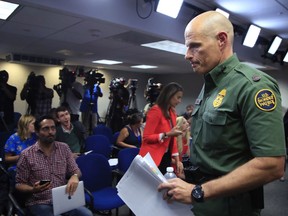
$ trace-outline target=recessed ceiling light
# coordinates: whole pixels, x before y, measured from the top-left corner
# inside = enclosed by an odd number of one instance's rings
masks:
[[[273,55],[274,55],[277,50],[279,47],[282,41],[282,40],[283,39],[278,36],[276,36],[273,41],[268,51],[268,53],[269,53]]]
[[[123,62],[111,60],[102,59],[104,60],[96,60],[91,62],[93,63],[102,64],[111,65],[118,64],[122,64]]]
[[[173,18],[176,18],[178,15],[180,10],[183,3],[183,0],[176,0],[170,1],[164,0],[160,0],[158,3],[156,11],[165,15],[169,16]]]
[[[254,25],[250,25],[250,26],[244,40],[243,45],[253,48],[257,40],[261,30],[261,28]]]
[[[185,55],[186,53],[186,48],[187,50],[186,45],[175,42],[167,40],[163,40],[165,41],[160,41],[151,43],[141,44],[141,46],[157,49],[161,50],[178,54]]]
[[[131,66],[131,68],[147,69],[159,68],[157,66],[147,65],[134,65],[136,66]]]
[[[0,1],[0,19],[6,20],[15,10],[19,5],[17,4],[7,2],[3,1]]]
[[[284,62],[288,62],[288,52],[287,52],[283,60]]]

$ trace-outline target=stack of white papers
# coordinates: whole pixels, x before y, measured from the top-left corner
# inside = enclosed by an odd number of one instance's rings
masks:
[[[163,192],[158,192],[157,187],[158,189],[159,184],[166,181],[165,177],[161,173],[151,157],[149,153],[143,158],[139,155],[136,156],[129,168],[121,179],[117,185],[118,194],[121,198],[126,204],[133,212],[137,216],[144,216],[151,215],[164,216],[187,215],[194,215],[191,211],[192,205],[183,204],[175,201],[171,203],[167,203],[167,201],[163,200]]]

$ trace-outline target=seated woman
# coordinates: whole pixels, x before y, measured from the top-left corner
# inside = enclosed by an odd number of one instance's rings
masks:
[[[179,158],[182,162],[182,157],[185,156],[190,156],[189,141],[190,143],[190,125],[188,121],[185,117],[181,116],[180,116],[176,118],[176,124],[179,128],[179,129],[183,131],[183,134],[178,136],[177,139],[177,143],[179,155]]]
[[[140,148],[142,140],[143,130],[142,124],[143,122],[143,114],[139,112],[135,112],[137,113],[128,114],[127,119],[128,124],[122,128],[117,139],[116,144],[119,148]]]
[[[5,144],[5,162],[8,166],[8,170],[11,172],[15,172],[16,168],[16,164],[20,154],[23,150],[32,145],[36,142],[37,138],[36,137],[35,131],[34,129],[35,117],[31,115],[24,115],[19,118],[17,129],[17,132],[11,135],[8,139]]]

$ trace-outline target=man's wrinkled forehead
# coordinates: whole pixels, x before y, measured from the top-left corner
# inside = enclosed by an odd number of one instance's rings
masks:
[[[40,123],[40,129],[49,126],[47,127],[51,126],[55,126],[55,122],[51,119],[43,119]]]

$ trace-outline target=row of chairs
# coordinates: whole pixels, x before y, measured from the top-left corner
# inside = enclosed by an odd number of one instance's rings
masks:
[[[111,214],[112,210],[116,208],[116,215],[119,215],[119,207],[126,205],[117,194],[117,189],[113,185],[115,182],[115,175],[117,181],[125,174],[134,158],[139,154],[139,148],[128,148],[119,150],[117,155],[118,163],[116,166],[111,167],[108,161],[111,157],[119,132],[113,134],[111,129],[102,124],[97,126],[93,130],[93,135],[87,137],[85,145],[85,152],[92,151],[92,153],[78,157],[76,161],[82,173],[82,178],[85,188],[85,198],[93,212],[98,212],[107,211]],[[129,214],[132,214],[131,210]]]
[[[113,209],[116,209],[116,216],[119,212],[118,208],[125,204],[117,194],[117,190],[116,187],[113,187],[113,172],[117,174],[121,177],[128,169],[135,156],[139,153],[139,149],[130,149],[124,149],[119,152],[118,157],[118,162],[117,169],[112,170],[107,158],[103,155],[95,153],[90,153],[86,155],[83,155],[77,158],[76,161],[82,173],[81,181],[83,180],[85,188],[85,198],[90,207],[93,212],[109,211],[110,215]]]

